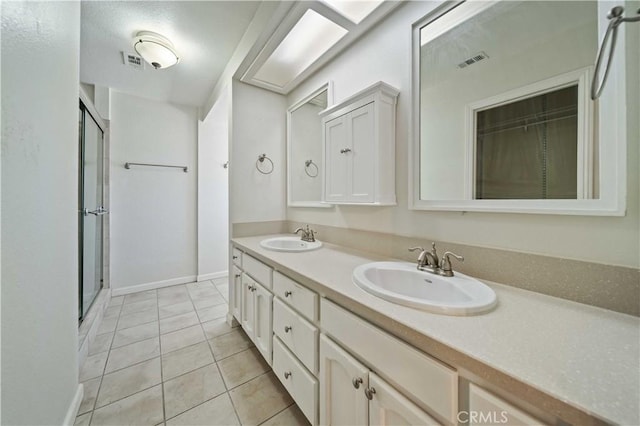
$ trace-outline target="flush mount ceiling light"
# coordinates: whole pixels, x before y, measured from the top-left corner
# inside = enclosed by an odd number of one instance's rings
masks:
[[[142,58],[156,69],[165,69],[178,63],[179,58],[170,40],[159,34],[148,31],[139,31],[133,39],[133,46],[135,50]]]

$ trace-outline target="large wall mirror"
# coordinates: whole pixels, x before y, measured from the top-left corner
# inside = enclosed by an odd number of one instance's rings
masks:
[[[287,113],[287,149],[288,203],[289,207],[331,207],[331,204],[321,203],[322,195],[323,169],[322,158],[322,123],[319,113],[332,103],[332,86],[329,82],[322,86],[288,108]]]
[[[411,167],[412,209],[603,215],[624,215],[626,176],[626,153],[624,69],[624,37],[619,35],[610,78],[615,81],[597,102],[590,99],[589,90],[599,42],[607,24],[605,16],[611,5],[592,1],[517,1],[479,2],[470,1],[447,3],[413,26],[413,141],[410,161]]]

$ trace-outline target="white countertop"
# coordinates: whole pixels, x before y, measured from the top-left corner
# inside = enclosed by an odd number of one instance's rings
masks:
[[[320,286],[337,293],[357,304],[366,306],[390,319],[472,358],[513,378],[583,411],[608,422],[626,425],[640,425],[640,318],[490,282],[483,281],[495,290],[498,297],[498,306],[492,311],[482,315],[462,317],[434,314],[393,304],[367,293],[352,283],[352,271],[357,266],[374,261],[389,260],[373,254],[359,252],[327,243],[320,249],[311,252],[291,253],[270,251],[260,247],[259,242],[274,235],[232,239],[235,244],[273,264],[303,276]]]

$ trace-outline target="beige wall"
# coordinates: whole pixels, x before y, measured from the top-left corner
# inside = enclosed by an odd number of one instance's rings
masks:
[[[397,111],[396,156],[396,184],[398,207],[382,207],[339,206],[333,209],[287,208],[287,220],[367,230],[525,252],[633,267],[640,267],[639,162],[639,146],[640,132],[637,118],[640,113],[638,102],[639,85],[637,79],[639,64],[638,39],[639,25],[626,25],[627,42],[628,136],[628,186],[627,215],[623,217],[599,217],[515,214],[412,211],[408,209],[408,157],[410,114],[411,25],[434,8],[438,2],[411,2],[400,7],[388,18],[292,92],[286,98],[289,105],[316,89],[328,80],[334,82],[334,98],[337,103],[380,79],[401,90]],[[635,2],[628,10],[636,10],[639,4]]]

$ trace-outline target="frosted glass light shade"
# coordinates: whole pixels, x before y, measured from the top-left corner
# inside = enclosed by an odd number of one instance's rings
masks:
[[[357,24],[374,11],[385,0],[363,0],[359,1],[349,0],[321,0],[325,3],[356,24]]]
[[[300,74],[343,37],[348,31],[344,28],[309,8],[264,63],[255,75],[256,79],[283,87]]]
[[[148,31],[142,31],[137,33],[133,41],[133,46],[136,52],[148,63],[156,69],[165,69],[178,63],[179,58],[171,42],[165,37],[156,33]]]

